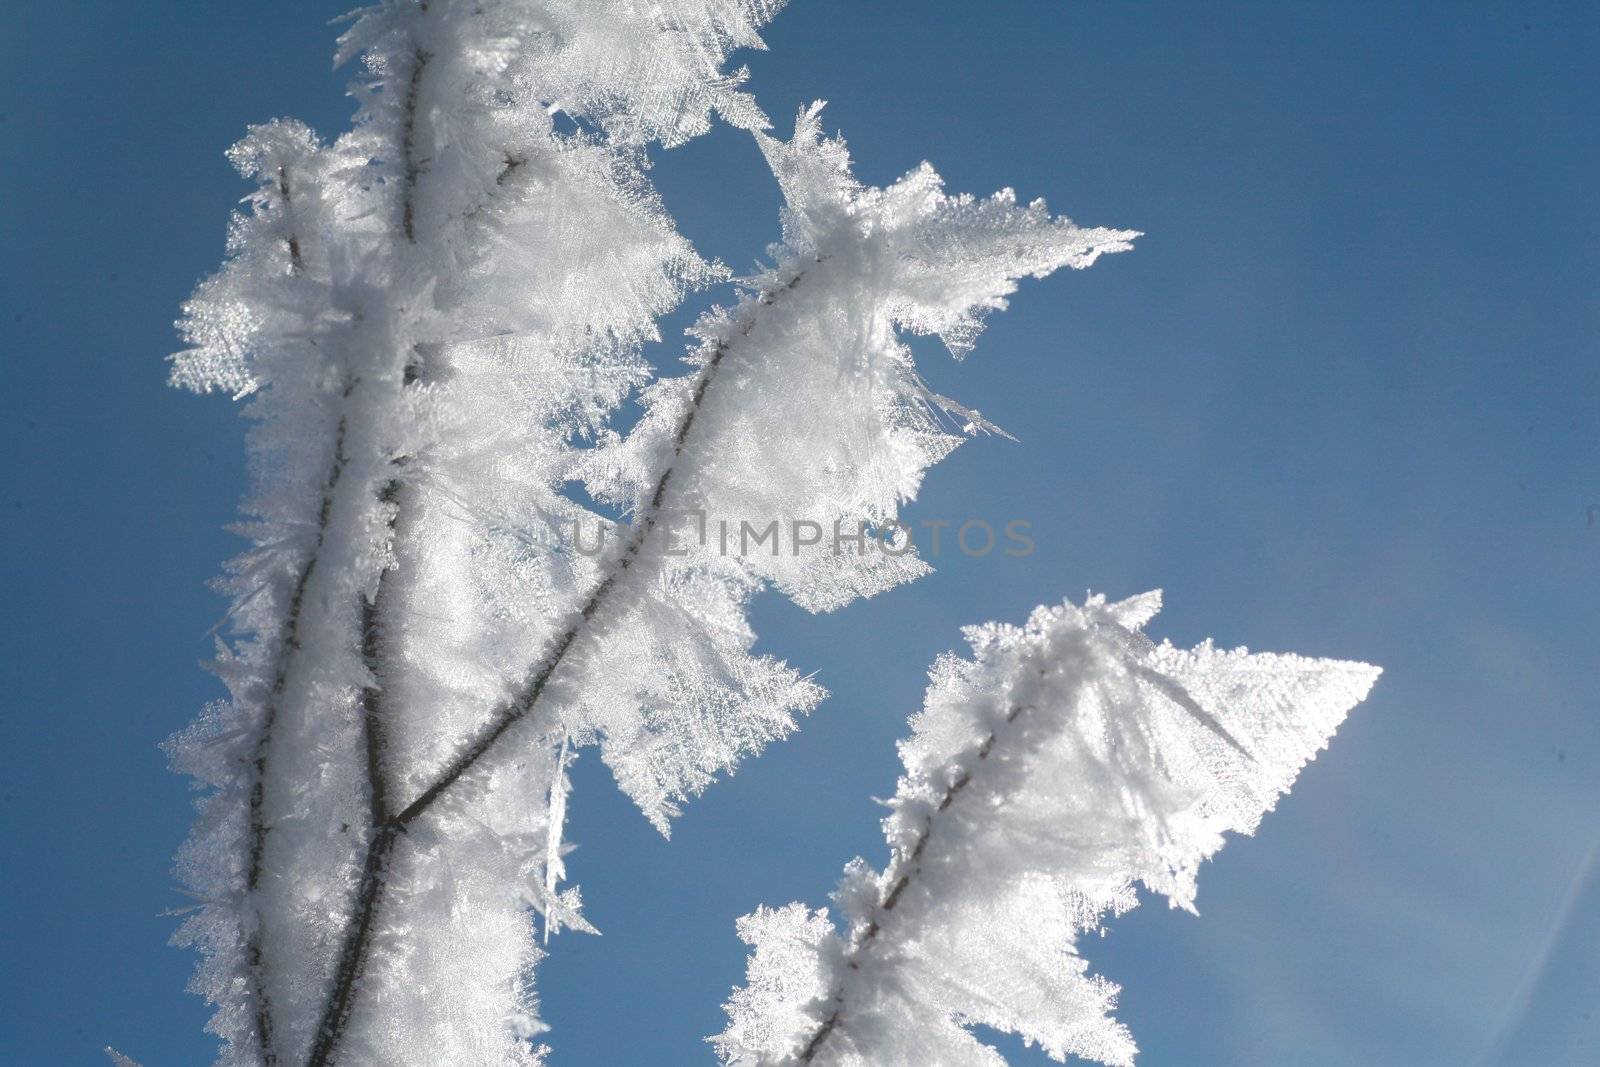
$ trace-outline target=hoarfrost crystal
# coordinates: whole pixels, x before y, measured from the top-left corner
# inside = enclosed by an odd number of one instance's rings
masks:
[[[893,855],[884,872],[854,860],[835,895],[845,929],[799,904],[757,911],[739,921],[739,935],[753,947],[747,983],[728,1002],[729,1028],[713,1041],[727,1064],[809,1063],[882,1067],[1003,1063],[968,1027],[976,1024],[1018,1034],[1060,1061],[1070,1054],[1115,1065],[1133,1063],[1132,1035],[1112,1018],[1117,986],[1088,972],[1077,935],[1134,906],[1138,884],[1192,912],[1198,866],[1222,847],[1226,832],[1250,833],[1377,679],[1378,669],[1358,663],[1215,649],[1209,642],[1187,652],[1146,638],[1142,628],[1160,609],[1159,593],[1114,603],[1100,597],[1036,610],[1024,628],[995,624],[968,628],[973,660],[947,656],[934,665],[924,707],[900,748],[905,770],[883,826]]]

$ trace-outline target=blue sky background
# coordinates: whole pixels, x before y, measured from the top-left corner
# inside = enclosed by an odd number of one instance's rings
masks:
[[[958,191],[1013,187],[1085,222],[1145,230],[1136,252],[1026,288],[961,366],[927,347],[932,386],[977,407],[1021,439],[975,441],[933,472],[912,519],[1031,520],[1039,551],[1027,559],[942,557],[939,574],[830,617],[810,617],[770,596],[754,612],[764,648],[815,671],[834,694],[801,730],[694,804],[665,843],[619,797],[592,753],[577,765],[571,868],[603,937],[561,936],[538,977],[558,1063],[699,1063],[744,961],[732,920],[761,902],[822,902],[850,856],[884,859],[872,797],[893,790],[896,739],[920,701],[925,666],[971,621],[1020,618],[1040,600],[1165,588],[1157,636],[1367,659],[1387,667],[1381,685],[1254,839],[1235,840],[1202,875],[1199,919],[1152,904],[1084,946],[1096,969],[1125,986],[1122,1011],[1149,1064],[1576,1064],[1600,1062],[1600,214],[1600,10],[1592,4],[867,3],[796,0],[752,58],[755,92],[781,128],[812,97],[851,142],[864,180],[882,184],[928,158]],[[164,388],[177,305],[221,257],[226,211],[246,191],[221,156],[247,123],[290,113],[335,134],[350,111],[324,22],[345,4],[9,3],[0,14],[0,235],[4,576],[0,655],[0,1061],[88,1065],[107,1042],[153,1066],[207,1062],[206,1007],[182,990],[194,959],[165,945],[180,905],[168,868],[190,820],[189,791],[154,747],[219,690],[196,666],[223,606],[204,585],[239,544],[224,531],[244,485],[240,422],[228,403]],[[706,252],[745,267],[775,235],[776,192],[749,140],[725,129],[664,157],[655,176],[684,230]],[[671,319],[656,362],[674,360],[687,312]]]

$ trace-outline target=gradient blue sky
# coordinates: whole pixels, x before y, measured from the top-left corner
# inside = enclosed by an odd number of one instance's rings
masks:
[[[1234,841],[1202,875],[1199,919],[1152,904],[1085,946],[1098,971],[1125,985],[1122,1011],[1149,1064],[1576,1064],[1600,1062],[1600,279],[1600,9],[1592,4],[874,3],[796,0],[751,61],[758,98],[782,128],[802,102],[822,96],[869,182],[882,183],[929,158],[957,190],[1016,189],[1084,222],[1145,230],[1137,251],[1027,288],[961,366],[926,346],[931,384],[979,409],[1021,439],[975,441],[931,474],[913,519],[1031,520],[1039,551],[1025,559],[947,556],[925,581],[819,619],[768,597],[755,610],[763,647],[818,675],[834,694],[801,730],[692,806],[665,843],[620,799],[592,754],[577,765],[571,870],[604,937],[561,936],[538,979],[561,1064],[699,1063],[744,961],[732,920],[760,902],[823,901],[850,856],[884,857],[871,798],[893,790],[896,739],[920,700],[924,668],[971,621],[1012,618],[1066,593],[1168,591],[1157,635],[1368,659],[1388,668],[1379,687],[1256,838]],[[207,1061],[203,1004],[182,992],[193,958],[165,945],[180,897],[168,869],[190,819],[189,792],[154,747],[219,690],[196,666],[223,606],[203,585],[239,544],[224,532],[244,483],[240,423],[228,403],[163,388],[177,304],[220,259],[226,212],[245,190],[221,156],[247,123],[290,113],[337,133],[349,112],[325,23],[345,0],[284,5],[10,1],[0,13],[0,241],[5,614],[0,639],[0,1061],[89,1065],[107,1042],[153,1066]],[[775,236],[776,193],[750,142],[726,129],[663,157],[655,176],[684,230],[705,251],[742,268]],[[651,357],[675,359],[682,313]]]

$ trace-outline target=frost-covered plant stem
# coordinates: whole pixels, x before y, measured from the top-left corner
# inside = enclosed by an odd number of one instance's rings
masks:
[[[383,891],[383,872],[397,832],[404,827],[395,825],[389,815],[391,789],[385,767],[384,678],[383,636],[391,603],[392,567],[379,573],[376,592],[369,598],[363,594],[360,606],[362,662],[370,678],[360,691],[363,743],[369,808],[368,845],[357,890],[354,918],[346,923],[337,967],[307,1064],[318,1067],[331,1061],[353,1009],[355,988],[365,961],[374,916]],[[416,157],[415,126],[424,74],[430,59],[429,53],[416,46],[404,101],[400,140],[403,180],[400,209],[400,229],[406,246],[416,245],[416,190],[419,167]],[[395,535],[401,524],[407,492],[398,475],[384,483],[376,501],[389,511],[385,525],[391,553]],[[415,347],[407,355],[401,388],[413,381]],[[429,4],[421,0],[420,9],[426,14]]]
[[[919,871],[919,865],[935,827],[935,820],[951,806],[972,781],[977,768],[988,759],[998,737],[998,730],[987,734],[977,746],[973,755],[974,766],[963,767],[947,787],[907,851],[897,851],[885,875],[890,887],[876,905],[865,926],[853,937],[845,958],[845,966],[852,971],[860,970],[860,957],[870,951],[883,934],[883,924]],[[831,994],[835,1005],[803,1044],[797,1060],[811,1064],[839,1025],[845,1009],[843,987]],[[1004,725],[1009,726],[1033,705],[1016,705],[1005,714]]]
[[[369,843],[356,893],[356,918],[347,924],[340,953],[340,965],[321,1018],[308,1064],[319,1065],[330,1062],[354,1005],[354,990],[370,937],[372,920],[383,889],[382,872],[397,829],[390,818],[390,782],[385,767],[385,738],[382,640],[384,609],[388,602],[388,570],[379,579],[377,594],[361,603],[361,634],[362,660],[372,680],[360,692],[369,806]],[[393,505],[400,494],[401,484],[396,479],[386,484],[379,500]],[[388,525],[392,536],[397,524],[392,520]]]
[[[304,272],[304,262],[300,245],[300,237],[291,223],[286,235],[285,241],[290,260],[290,273],[296,275]],[[286,215],[292,213],[293,197],[287,165],[280,163],[277,169],[278,188]]]
[[[273,730],[295,656],[301,646],[299,631],[307,587],[312,579],[326,535],[333,499],[344,466],[343,443],[347,425],[345,417],[340,418],[334,440],[335,459],[324,487],[313,548],[294,582],[273,680],[250,767],[253,775],[249,799],[249,854],[245,888],[246,908],[255,908],[254,897],[261,880],[267,829],[263,815],[267,764]],[[271,1002],[263,974],[265,965],[259,913],[249,925],[245,950],[254,1006],[254,1022],[262,1058],[269,1067],[277,1061],[273,1047]],[[297,274],[300,268],[297,238],[291,234],[287,242]],[[279,184],[287,206],[290,190],[284,168],[279,167]]]
[[[713,1040],[725,1063],[751,1067],[823,1063],[836,1067],[992,1067],[1000,1058],[969,1028],[978,1025],[1019,1034],[1058,1061],[1072,1055],[1128,1067],[1137,1052],[1130,1034],[1111,1017],[1118,989],[1087,971],[1078,936],[1137,903],[1137,883],[1192,911],[1197,870],[1231,832],[1249,833],[1367,692],[1380,672],[1367,664],[1215,649],[1209,642],[1189,651],[1151,642],[1142,629],[1160,607],[1159,593],[1110,604],[1102,597],[1036,609],[1025,627],[990,625],[968,628],[974,659],[940,658],[910,737],[899,745],[905,769],[883,822],[892,857],[884,872],[852,860],[835,895],[847,929],[797,903],[742,918],[739,935],[753,947],[746,986],[728,1001],[730,1026]]]
[[[746,602],[770,584],[810,611],[829,611],[928,572],[904,537],[881,538],[928,468],[988,423],[922,384],[902,333],[936,334],[959,357],[1020,281],[1130,247],[1131,232],[1083,229],[1005,191],[985,199],[947,194],[927,164],[883,190],[854,182],[842,141],[823,138],[817,106],[802,111],[792,142],[765,136],[766,120],[720,63],[782,5],[778,0],[702,0],[661,10],[627,0],[386,0],[357,14],[339,56],[366,58],[355,127],[327,146],[297,122],[254,127],[232,156],[258,189],[230,232],[229,259],[186,307],[175,382],[251,398],[254,491],[245,507],[253,549],[229,568],[235,644],[220,647],[216,669],[232,693],[171,744],[175,763],[210,786],[179,870],[202,904],[179,934],[205,951],[193,987],[212,999],[227,1062],[542,1062],[530,969],[540,956],[531,920],[586,929],[576,889],[559,890],[568,745],[598,744],[617,781],[664,833],[681,803],[793,725],[824,694],[807,676],[753,649]],[[715,308],[694,327],[693,373],[652,382],[638,351],[686,289],[727,278],[677,235],[644,175],[648,144],[675,145],[705,130],[713,113],[755,134],[786,198],[783,240],[733,311]],[[767,556],[708,547],[704,530],[802,515],[818,535]],[[574,480],[633,520],[608,553],[532,536],[581,521],[614,527],[565,491]],[[603,428],[614,407],[639,387],[645,415],[625,437]],[[700,515],[700,547],[673,546],[670,517]]]
[[[410,803],[390,817],[385,796],[387,787],[381,768],[381,719],[376,710],[382,691],[372,686],[362,692],[366,706],[373,833],[364,862],[355,915],[348,926],[337,972],[309,1064],[318,1067],[331,1062],[355,1002],[356,992],[367,963],[371,933],[383,903],[385,874],[399,837],[462,779],[486,760],[509,731],[534,715],[548,684],[592,621],[606,608],[629,569],[646,554],[664,510],[676,463],[690,444],[695,423],[734,341],[718,341],[698,374],[691,401],[674,434],[673,461],[662,469],[647,507],[638,518],[632,535],[556,642],[533,669],[523,689],[495,710],[489,725]],[[759,307],[771,306],[780,295],[797,287],[804,275],[797,273],[775,292],[761,294],[755,303]],[[739,325],[738,335],[747,338],[757,321],[753,313]],[[364,631],[364,649],[377,645],[376,625]],[[378,613],[369,602],[365,618],[374,621]]]
[[[251,767],[253,778],[249,791],[249,852],[243,908],[254,913],[247,923],[245,953],[254,1006],[254,1024],[262,1062],[270,1066],[278,1062],[274,1041],[272,1000],[266,979],[268,962],[263,942],[263,924],[256,896],[262,879],[269,827],[265,815],[268,774],[276,725],[303,647],[301,633],[308,593],[315,578],[337,502],[337,493],[350,458],[345,452],[350,420],[348,406],[358,382],[350,382],[340,394],[341,411],[334,434],[331,460],[323,488],[312,546],[293,583],[269,695],[265,703]],[[287,220],[284,240],[290,259],[290,274],[298,276],[305,272],[300,238],[293,216],[293,196],[289,164],[281,161],[276,168],[277,186],[281,199],[280,209]]]
[[[347,430],[347,416],[341,414],[334,435],[333,460],[324,483],[312,548],[295,577],[272,671],[272,680],[250,766],[248,852],[244,909],[254,909],[254,897],[261,880],[267,828],[264,818],[266,768],[272,735],[296,657],[301,648],[300,626],[308,588],[314,576],[327,533],[335,495],[345,463],[344,441]],[[273,1046],[271,1002],[263,974],[265,964],[259,913],[248,924],[244,951],[254,1010],[254,1024],[263,1062],[270,1067],[277,1062]],[[276,164],[276,181],[281,211],[287,221],[283,239],[289,255],[289,274],[299,276],[305,272],[300,239],[293,216],[293,193],[288,162]]]
[[[381,888],[381,864],[385,862],[395,831],[390,825],[389,810],[391,789],[386,771],[384,704],[386,668],[382,641],[392,609],[391,566],[378,574],[376,590],[370,597],[363,592],[359,608],[361,662],[369,676],[359,695],[368,803],[367,852],[356,894],[356,920],[345,929],[338,975],[330,990],[308,1063],[316,1066],[329,1062],[353,1007],[354,978],[360,968],[350,968],[352,979],[345,979],[346,960],[363,958],[371,930],[371,918]],[[397,242],[407,250],[416,246],[416,196],[420,165],[417,157],[416,124],[430,53],[414,43],[398,134],[398,154],[402,173]],[[385,511],[385,553],[392,556],[395,533],[401,524],[407,492],[399,475],[384,481],[373,503]],[[259,1023],[263,1057],[269,1065],[277,1060],[272,1048],[270,1008],[264,987],[258,986],[263,1014]],[[335,483],[347,460],[342,451],[347,416],[341,416],[330,484]],[[397,358],[404,363],[398,386],[403,391],[415,378],[415,345]],[[362,385],[357,380],[344,390],[347,401]],[[429,14],[429,0],[419,0],[418,8],[424,18]],[[265,965],[258,941],[253,956]],[[270,726],[263,738],[263,748],[270,746]],[[296,242],[291,238],[291,257],[297,259]],[[391,462],[399,469],[405,457],[395,457]]]
[[[341,960],[362,956],[370,930],[352,905],[381,886],[369,865],[391,850],[393,814],[428,768],[428,745],[461,729],[447,716],[445,683],[489,687],[504,664],[492,659],[431,677],[416,652],[486,629],[485,573],[438,502],[484,500],[537,515],[547,504],[567,436],[586,432],[642,373],[636,354],[656,315],[713,272],[672,231],[639,171],[642,144],[656,136],[681,141],[706,126],[706,111],[725,108],[751,123],[761,118],[716,66],[734,43],[758,44],[747,10],[733,3],[667,27],[629,7],[515,0],[492,4],[388,0],[358,13],[340,56],[366,55],[356,127],[329,147],[293,121],[255,127],[230,155],[258,183],[250,213],[234,217],[227,265],[187,304],[182,329],[193,347],[175,358],[175,383],[252,397],[255,493],[246,504],[254,550],[230,567],[238,648],[222,647],[216,667],[234,694],[173,743],[174,760],[220,791],[210,796],[180,864],[203,909],[181,932],[207,950],[196,985],[220,1006],[211,1026],[230,1043],[224,1056],[258,1062],[326,1056],[347,1022],[353,987],[329,984],[326,1003],[312,1003]],[[473,825],[515,835],[540,818],[525,805],[503,802]],[[549,117],[552,97],[573,114],[618,131],[615,145],[596,132],[559,136]],[[419,580],[451,589],[451,610],[430,623],[416,612]],[[526,1006],[526,965],[482,980]],[[520,459],[508,486],[480,480],[496,450]],[[527,1056],[530,1013],[494,1005]],[[488,873],[509,883],[499,921],[517,922],[519,871]],[[536,759],[525,789],[548,792]],[[496,529],[477,527],[469,537],[492,543]],[[548,562],[552,582],[564,581],[559,557]],[[493,395],[474,390],[494,369]],[[567,224],[592,237],[566,240]]]

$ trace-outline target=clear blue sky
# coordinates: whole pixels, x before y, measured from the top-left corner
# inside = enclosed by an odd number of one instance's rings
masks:
[[[1028,287],[961,366],[927,348],[929,378],[1021,438],[974,442],[933,472],[911,517],[1032,521],[1033,557],[943,558],[939,575],[829,617],[812,618],[770,597],[755,612],[764,648],[815,671],[834,694],[801,730],[692,806],[666,844],[619,798],[592,754],[577,766],[572,872],[604,937],[561,936],[538,978],[561,1064],[696,1063],[743,963],[732,920],[760,902],[823,901],[847,858],[884,858],[872,797],[893,790],[895,739],[920,701],[923,668],[968,622],[1012,618],[1065,593],[1168,590],[1157,635],[1367,659],[1388,668],[1379,687],[1256,838],[1233,842],[1202,875],[1199,919],[1150,905],[1085,946],[1098,971],[1125,985],[1122,1011],[1152,1064],[1575,1064],[1600,1062],[1600,318],[1600,9],[1592,4],[867,3],[795,0],[752,61],[757,96],[780,125],[817,96],[875,184],[931,159],[954,188],[984,193],[1007,184],[1085,222],[1145,230],[1137,251]],[[247,123],[290,113],[334,134],[349,113],[325,24],[345,3],[9,2],[1,13],[0,250],[5,613],[0,630],[0,1060],[20,1064],[91,1064],[107,1042],[154,1066],[206,1062],[205,1007],[182,990],[194,959],[165,945],[180,905],[168,868],[190,819],[189,792],[154,747],[219,690],[196,666],[223,606],[203,584],[240,545],[224,531],[244,484],[240,422],[225,399],[194,399],[162,385],[178,303],[221,258],[226,211],[245,191],[221,156]],[[655,176],[687,235],[739,268],[775,236],[776,194],[749,141],[725,130],[664,157]]]

